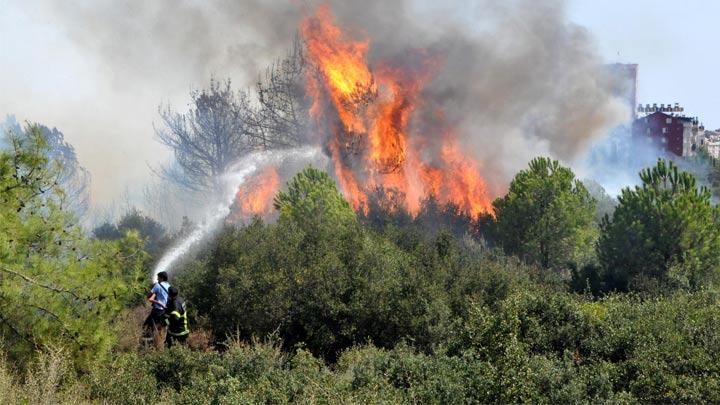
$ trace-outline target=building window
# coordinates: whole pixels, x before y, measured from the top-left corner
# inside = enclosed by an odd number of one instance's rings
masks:
[[[670,118],[666,118],[666,122],[667,124],[671,124],[672,123],[672,119]]]
[[[667,143],[667,139],[666,137],[662,137],[662,143],[665,144]]]
[[[665,134],[667,133],[667,128],[663,127],[662,129],[662,133]]]

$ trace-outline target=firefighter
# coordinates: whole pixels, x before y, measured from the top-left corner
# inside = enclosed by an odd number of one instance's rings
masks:
[[[178,289],[172,286],[169,290],[169,299],[166,311],[166,322],[168,329],[165,342],[167,347],[172,347],[174,342],[185,343],[189,335],[189,329],[186,309],[184,301],[178,294]]]
[[[157,274],[157,283],[154,284],[147,296],[147,300],[153,305],[150,313],[146,319],[144,324],[148,333],[152,334],[155,346],[162,349],[163,335],[165,327],[164,317],[169,296],[169,289],[172,287],[168,281],[168,274],[164,271]]]

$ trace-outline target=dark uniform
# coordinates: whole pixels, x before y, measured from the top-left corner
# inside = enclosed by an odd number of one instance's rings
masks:
[[[169,300],[165,314],[166,318],[166,324],[168,327],[165,344],[170,348],[174,342],[185,343],[189,334],[189,329],[186,310],[184,300],[178,296]]]

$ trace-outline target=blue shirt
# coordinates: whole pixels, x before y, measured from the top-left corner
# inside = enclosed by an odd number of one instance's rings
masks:
[[[153,303],[153,308],[164,309],[167,304],[168,298],[168,291],[171,286],[168,282],[164,281],[163,282],[155,284],[151,290],[151,293],[154,293],[156,297],[155,299],[163,305],[156,304],[158,303]]]

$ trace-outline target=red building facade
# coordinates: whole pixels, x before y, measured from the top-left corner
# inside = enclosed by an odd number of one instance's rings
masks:
[[[635,119],[632,124],[632,132],[634,136],[646,138],[648,142],[652,142],[660,149],[681,157],[686,156],[691,156],[696,153],[698,146],[697,142],[699,130],[697,120],[689,117],[679,116],[658,111],[643,117]]]

